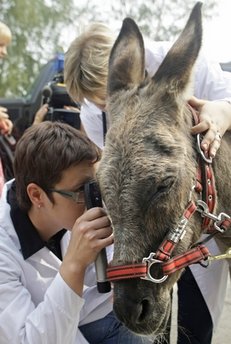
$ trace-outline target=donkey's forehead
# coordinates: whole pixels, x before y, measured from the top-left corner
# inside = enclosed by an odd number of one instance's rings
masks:
[[[170,173],[175,174],[180,167],[183,160],[179,161],[178,156],[184,156],[186,152],[185,147],[180,141],[176,142],[173,132],[170,130],[162,132],[160,126],[159,131],[155,127],[155,132],[150,127],[150,131],[147,135],[147,129],[143,129],[141,133],[140,128],[133,130],[136,126],[130,127],[127,123],[119,130],[120,126],[118,122],[118,128],[115,124],[109,131],[106,141],[106,145],[100,165],[99,173],[101,176],[106,174],[113,179],[118,179],[123,182],[126,179],[134,180],[135,184],[138,178],[140,180],[156,176],[157,180]]]
[[[118,91],[108,98],[108,117],[111,125],[119,119],[121,127],[128,124],[132,127],[136,127],[141,126],[146,127],[153,121],[155,126],[160,122],[166,125],[161,129],[166,131],[171,121],[181,121],[182,112],[182,100],[185,104],[185,97],[178,97],[176,98],[169,94],[164,86],[151,81],[149,77],[147,77],[142,83],[131,88],[123,89],[122,91]]]
[[[112,112],[113,120],[107,135],[105,151],[109,151],[118,155],[124,156],[124,154],[137,155],[141,157],[153,155],[158,155],[158,153],[170,155],[180,147],[182,147],[182,139],[177,130],[180,116],[177,119],[175,115],[176,111],[175,107],[167,111],[161,104],[146,105],[138,100],[134,100],[129,103],[129,99],[124,105],[118,104],[118,107],[113,108]],[[184,121],[182,117],[181,124],[182,126]]]

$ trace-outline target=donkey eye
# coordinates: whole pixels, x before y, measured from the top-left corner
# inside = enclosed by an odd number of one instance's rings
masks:
[[[156,193],[158,194],[162,193],[167,192],[170,190],[173,185],[175,181],[176,180],[172,177],[166,177],[157,188],[157,189]]]
[[[151,196],[150,203],[169,193],[175,182],[175,178],[171,177],[167,177],[160,182],[159,185],[158,184],[155,191]]]
[[[152,208],[153,205],[154,207],[154,203],[156,203],[163,197],[164,197],[169,194],[169,193],[176,181],[176,180],[174,177],[170,176],[163,179],[157,186],[156,184],[156,189],[152,193],[146,203],[146,206],[142,208],[145,214],[148,210],[148,209]]]

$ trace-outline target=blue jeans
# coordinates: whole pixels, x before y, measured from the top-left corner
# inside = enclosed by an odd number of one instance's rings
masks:
[[[84,325],[79,327],[80,330],[84,336],[90,344],[150,344],[153,342],[147,338],[138,336],[131,332],[120,323],[113,312],[112,312],[103,318],[93,322]]]

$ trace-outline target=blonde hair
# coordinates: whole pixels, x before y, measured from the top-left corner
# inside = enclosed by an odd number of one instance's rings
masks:
[[[12,34],[11,31],[7,25],[2,22],[0,22],[0,40],[3,40],[5,45],[9,44],[12,38]]]
[[[111,49],[116,37],[107,26],[101,23],[93,23],[79,36],[73,41],[65,55],[64,78],[67,90],[71,97],[76,101],[83,102],[84,98],[92,101],[98,105],[105,106],[108,69],[108,62]]]

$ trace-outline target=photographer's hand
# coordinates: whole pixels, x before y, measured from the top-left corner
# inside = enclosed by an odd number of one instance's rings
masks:
[[[7,109],[3,107],[0,107],[0,133],[3,135],[7,134],[6,135],[11,133],[13,127],[13,123],[12,122],[9,118],[9,116],[7,112]]]
[[[33,124],[38,124],[42,122],[44,119],[44,118],[48,111],[48,104],[46,103],[47,104],[43,104],[37,112],[36,112],[33,123],[31,124],[35,125]]]

